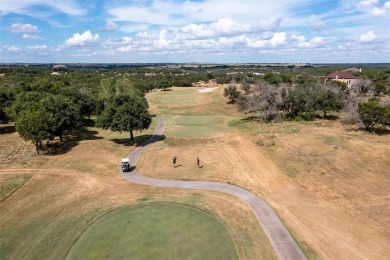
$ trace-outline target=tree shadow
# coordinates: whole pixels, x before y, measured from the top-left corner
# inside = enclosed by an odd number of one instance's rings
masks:
[[[386,128],[380,127],[375,127],[371,128],[368,132],[364,127],[360,127],[359,130],[360,131],[368,133],[370,133],[381,136],[388,135],[390,134],[390,130]]]
[[[83,128],[75,132],[70,135],[68,135],[64,136],[64,142],[58,142],[60,141],[52,142],[47,144],[47,149],[44,154],[51,155],[59,155],[64,154],[70,151],[80,143],[80,141],[85,140],[98,140],[103,139],[103,137],[97,136],[98,132],[94,130],[88,130],[87,128]]]
[[[338,120],[340,117],[336,115],[326,115],[325,117],[322,115],[318,115],[318,114],[314,117],[317,119],[321,119],[325,120],[334,121]]]
[[[243,122],[247,122],[260,121],[259,117],[255,116],[251,116],[241,119]]]
[[[16,132],[16,127],[12,125],[2,125],[4,126],[0,126],[0,134],[11,134]]]
[[[126,146],[137,146],[135,147],[143,146],[160,141],[165,140],[165,135],[153,135],[147,134],[145,135],[135,136],[133,141],[130,140],[130,138],[116,139],[111,139],[110,141],[114,142],[114,143]]]
[[[162,91],[172,91],[172,89],[168,88],[164,89],[160,90]]]
[[[336,115],[326,115],[328,116],[324,117],[325,120],[329,120],[334,121],[338,120],[340,117]]]
[[[83,126],[88,127],[95,127],[95,120],[91,119],[83,119]]]

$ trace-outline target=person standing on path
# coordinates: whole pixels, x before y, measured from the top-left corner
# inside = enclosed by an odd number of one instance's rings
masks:
[[[176,164],[177,158],[175,155],[173,158],[173,164],[174,168],[176,168]]]
[[[200,169],[200,160],[198,156],[197,159],[197,169]]]

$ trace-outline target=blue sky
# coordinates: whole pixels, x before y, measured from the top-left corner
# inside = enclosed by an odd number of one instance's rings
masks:
[[[1,0],[0,9],[0,62],[67,63],[71,62],[134,63],[165,62],[216,62],[220,63],[253,62],[260,63],[271,62],[316,63],[390,63],[390,1],[382,0],[197,0],[173,0],[169,1],[153,0]]]

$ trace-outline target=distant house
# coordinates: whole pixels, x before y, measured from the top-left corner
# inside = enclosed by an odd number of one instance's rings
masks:
[[[345,71],[337,71],[330,74],[325,77],[325,81],[329,80],[332,81],[338,81],[346,83],[348,87],[351,87],[351,85],[355,84],[357,80],[357,78],[353,75]]]
[[[56,64],[58,65],[53,65],[52,70],[53,71],[61,71],[66,69],[67,67],[65,65],[61,64]]]

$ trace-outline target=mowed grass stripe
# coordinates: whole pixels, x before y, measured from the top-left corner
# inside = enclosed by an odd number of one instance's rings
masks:
[[[131,207],[118,209],[107,214],[91,225],[75,244],[68,255],[67,259],[99,259],[103,258],[116,259],[237,259],[237,254],[233,243],[228,232],[220,221],[210,214],[202,210],[185,205],[169,203],[145,203]]]

